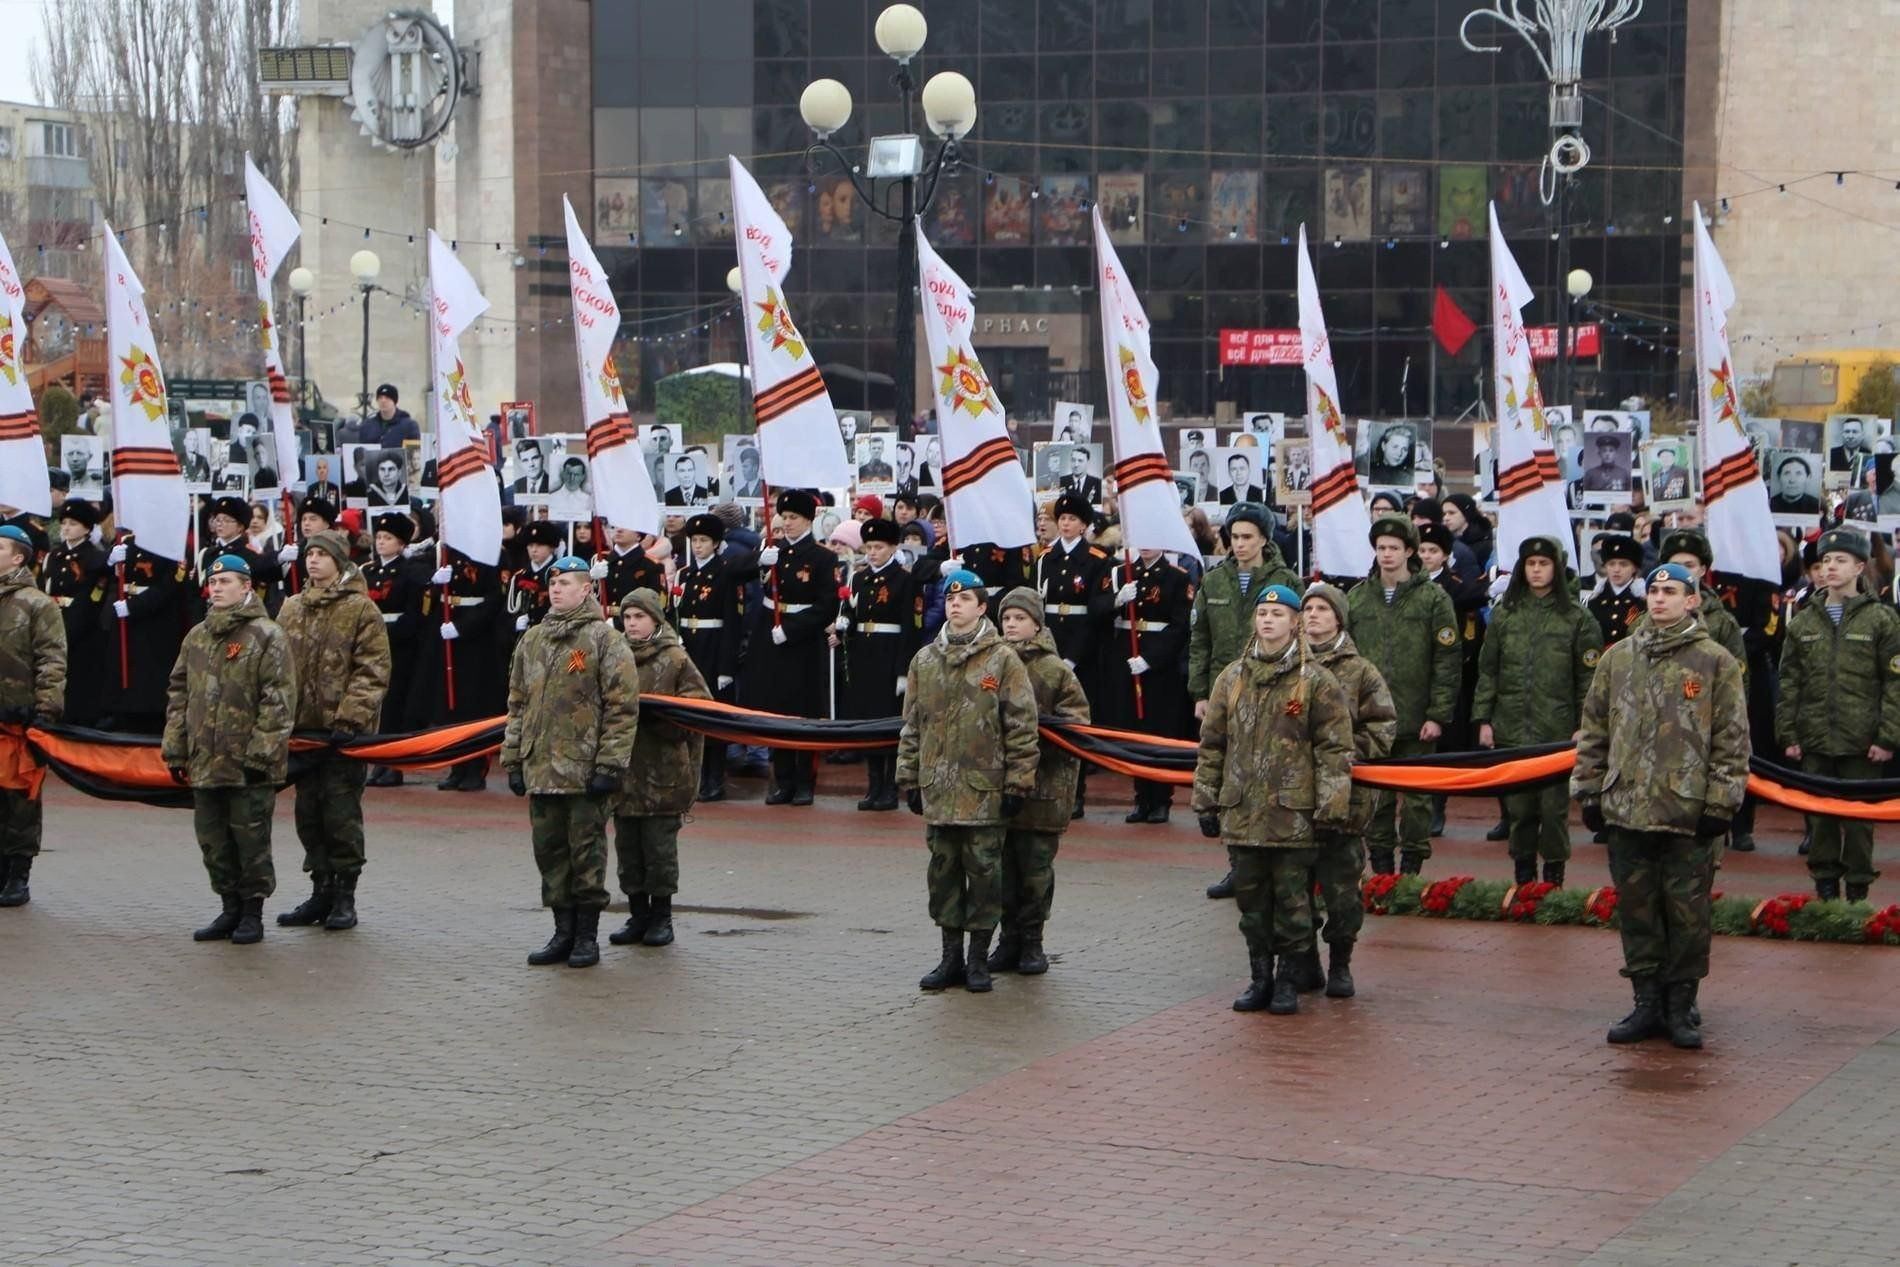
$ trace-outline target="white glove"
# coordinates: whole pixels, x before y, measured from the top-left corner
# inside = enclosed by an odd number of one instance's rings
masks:
[[[515,623],[515,628],[517,632],[525,632],[529,627],[530,623],[530,619],[529,615],[524,613],[518,617]]]
[[[946,559],[940,566],[939,570],[940,576],[946,578],[961,568],[960,562],[954,559]]]
[[[279,562],[285,564],[293,564],[297,562],[300,556],[299,546],[295,544],[287,544],[278,553]]]
[[[758,566],[763,567],[769,567],[775,565],[779,558],[779,551],[777,547],[767,546],[758,553]]]
[[[771,632],[771,638],[775,645],[783,646],[787,641],[787,636],[785,631],[782,626],[774,626]]]
[[[897,695],[901,697],[907,695],[907,676],[899,676],[896,680],[895,690]]]
[[[446,565],[439,568],[432,574],[430,584],[438,586],[445,586],[451,583],[452,575],[451,569]]]
[[[123,619],[129,619],[129,608],[128,603],[122,599],[113,602],[113,608],[118,618]]]
[[[1063,658],[1062,662],[1066,668],[1073,672],[1076,666],[1074,661],[1066,658]]]
[[[439,627],[441,639],[446,642],[455,641],[459,636],[459,631],[453,623],[444,623]]]
[[[107,561],[109,566],[118,566],[126,562],[127,552],[127,547],[121,543],[114,545],[108,554]]]
[[[1138,655],[1127,659],[1129,670],[1132,676],[1140,676],[1148,670],[1150,664],[1142,657]]]
[[[851,619],[846,615],[840,614],[834,623],[834,629],[840,633],[848,632],[851,626]]]
[[[609,574],[608,563],[603,557],[595,560],[589,570],[590,578],[597,581],[607,579]]]
[[[1119,607],[1131,604],[1135,601],[1137,594],[1137,585],[1133,581],[1124,584],[1118,591],[1115,600],[1115,605]]]
[[[734,681],[733,677],[729,675],[719,675],[716,680],[716,690],[724,690],[730,687]]]

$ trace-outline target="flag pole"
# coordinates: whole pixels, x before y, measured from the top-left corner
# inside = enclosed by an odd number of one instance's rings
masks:
[[[1129,638],[1131,658],[1139,657],[1138,601],[1132,599],[1127,606],[1129,617]],[[1142,686],[1142,675],[1131,674],[1137,720],[1145,719],[1144,697]],[[1133,550],[1124,545],[1124,583],[1133,584]]]
[[[772,524],[773,506],[769,481],[761,471],[762,517],[762,548],[777,548],[772,545]],[[776,556],[771,568],[773,623],[775,629],[782,625],[782,604],[779,591],[779,566]]]
[[[1305,505],[1295,506],[1296,518],[1296,552],[1299,573],[1303,580],[1307,579],[1306,554],[1306,539],[1304,517]]]

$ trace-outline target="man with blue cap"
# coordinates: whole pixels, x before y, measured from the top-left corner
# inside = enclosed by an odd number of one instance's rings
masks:
[[[58,605],[36,587],[33,566],[35,551],[30,534],[17,524],[0,524],[0,723],[18,725],[59,720],[63,708],[67,677],[67,648],[64,623]],[[30,901],[29,873],[41,846],[41,802],[24,789],[0,788],[0,907],[19,907]]]

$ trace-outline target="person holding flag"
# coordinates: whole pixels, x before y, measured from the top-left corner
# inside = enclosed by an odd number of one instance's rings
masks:
[[[1336,373],[1305,230],[1301,224],[1297,262],[1297,298],[1307,400],[1307,431],[1311,453],[1312,572],[1325,577],[1356,578],[1365,574],[1374,561],[1368,545],[1371,521],[1367,505],[1359,490],[1352,446],[1340,407]]]
[[[779,541],[762,549],[757,557],[763,601],[751,614],[742,700],[750,707],[802,717],[825,717],[831,714],[828,634],[833,631],[840,607],[835,556],[812,534],[812,522],[818,512],[818,500],[810,491],[795,489],[779,493],[775,505],[780,525]],[[772,749],[773,784],[766,798],[767,805],[811,806],[815,793],[815,765],[811,751]]]
[[[63,719],[73,725],[95,726],[102,712],[108,674],[104,671],[112,646],[105,641],[101,617],[112,582],[105,551],[91,539],[102,517],[98,504],[81,500],[67,500],[58,508],[55,517],[58,539],[46,556],[40,574],[40,586],[60,610],[70,660],[86,669],[68,682]]]

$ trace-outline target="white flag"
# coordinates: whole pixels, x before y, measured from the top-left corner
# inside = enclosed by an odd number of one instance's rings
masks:
[[[143,296],[144,288],[125,255],[110,224],[103,224],[108,326],[108,368],[113,426],[111,465],[115,519],[118,527],[134,534],[138,545],[152,554],[173,561],[185,561],[190,508],[179,464],[171,445],[165,381]]]
[[[50,486],[48,464],[32,396],[26,378],[23,357],[26,329],[24,314],[24,288],[3,237],[0,237],[0,507],[43,517],[51,515]]]
[[[1698,202],[1695,206],[1694,271],[1699,432],[1706,531],[1718,571],[1779,585],[1782,574],[1776,536],[1764,485],[1742,423],[1741,404],[1732,366],[1726,314],[1736,301],[1733,283],[1711,239]]]
[[[1112,244],[1097,206],[1092,211],[1107,386],[1117,505],[1128,549],[1154,549],[1198,556],[1198,548],[1184,521],[1172,469],[1163,449],[1157,406],[1158,372],[1151,355],[1150,324]]]
[[[246,201],[250,252],[258,297],[265,372],[270,392],[270,431],[274,439],[274,466],[284,490],[303,486],[292,398],[282,358],[282,345],[274,315],[272,283],[277,270],[301,234],[296,217],[246,153]]]
[[[1520,312],[1534,296],[1501,233],[1494,204],[1490,206],[1491,304],[1494,339],[1494,403],[1496,422],[1498,521],[1495,562],[1501,572],[1514,568],[1521,543],[1534,536],[1551,537],[1563,544],[1568,567],[1578,570],[1574,536],[1565,501],[1562,473],[1546,422],[1529,340]]]
[[[938,427],[944,461],[942,477],[951,549],[986,543],[1010,549],[1034,543],[1034,497],[1008,435],[1003,408],[974,351],[971,339],[974,314],[973,296],[967,284],[935,252],[918,227],[916,235],[923,320],[932,369]]]
[[[836,489],[848,486],[853,478],[835,411],[818,368],[784,301],[783,281],[792,259],[792,235],[746,168],[735,157],[729,157],[741,289],[742,323],[747,333],[754,392],[754,405],[764,478],[779,488]],[[897,372],[915,372],[908,365]]]
[[[1370,515],[1358,486],[1352,449],[1341,410],[1335,368],[1303,223],[1300,230],[1297,280],[1298,314],[1307,391],[1307,433],[1310,450],[1313,571],[1326,576],[1363,576],[1371,570]]]
[[[467,372],[459,351],[458,336],[489,307],[471,275],[433,229],[428,234],[430,286],[430,341],[438,443],[439,529],[442,543],[478,563],[494,566],[499,561],[501,546],[500,495],[485,437],[477,420]]]
[[[582,230],[568,198],[563,198],[567,234],[574,327],[588,455],[591,463],[596,513],[613,527],[657,535],[662,529],[662,512],[627,409],[613,348],[622,319],[607,276]]]

